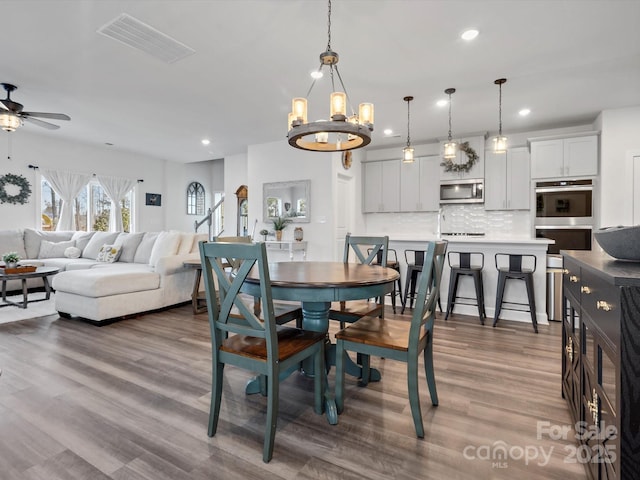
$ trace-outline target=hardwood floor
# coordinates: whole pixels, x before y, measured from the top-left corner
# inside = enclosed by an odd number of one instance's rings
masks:
[[[573,432],[568,432],[566,440],[554,440],[545,432],[538,436],[537,421],[563,427],[571,425],[568,409],[560,393],[560,323],[541,326],[539,335],[534,334],[530,324],[503,321],[495,328],[480,325],[477,318],[454,315],[446,322],[439,317],[435,331],[435,367],[440,405],[432,408],[423,375],[421,395],[426,438],[416,439],[409,409],[403,364],[376,358],[371,363],[382,371],[382,381],[361,389],[354,378],[347,377],[345,410],[335,427],[313,412],[312,380],[295,374],[281,384],[280,412],[273,459],[269,464],[262,463],[262,446],[267,404],[261,395],[245,396],[243,389],[251,373],[226,367],[221,418],[216,437],[206,435],[211,378],[209,332],[206,314],[193,316],[190,305],[100,327],[55,316],[0,325],[0,476],[3,480],[112,479],[120,480],[279,479],[569,479],[586,479],[583,465],[575,462]],[[505,460],[485,459],[503,446],[507,453]],[[552,452],[547,460],[540,455]]]

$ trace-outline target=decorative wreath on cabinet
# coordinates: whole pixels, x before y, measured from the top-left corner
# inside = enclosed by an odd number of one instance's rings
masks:
[[[477,161],[479,157],[476,152],[473,148],[469,146],[469,142],[464,142],[459,144],[459,150],[465,153],[467,157],[467,162],[458,164],[449,159],[444,159],[440,165],[444,167],[444,172],[469,172],[473,166]]]
[[[0,178],[0,203],[23,204],[27,203],[29,197],[32,192],[31,190],[31,186],[28,180],[23,175],[6,174]],[[8,195],[5,188],[7,184],[16,186],[20,188],[20,192],[16,195]]]

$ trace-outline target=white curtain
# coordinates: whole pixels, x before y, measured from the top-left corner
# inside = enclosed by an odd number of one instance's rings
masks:
[[[98,175],[97,179],[107,195],[111,199],[112,205],[110,211],[109,227],[110,231],[123,231],[122,211],[121,202],[134,187],[138,181],[132,179],[103,176]]]
[[[56,227],[56,231],[71,230],[76,230],[75,219],[73,215],[73,201],[90,180],[92,175],[45,169],[40,169],[41,173],[55,191],[62,199],[62,205],[58,223]]]

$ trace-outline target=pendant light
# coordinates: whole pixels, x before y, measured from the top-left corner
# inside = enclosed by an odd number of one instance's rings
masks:
[[[344,151],[363,147],[371,143],[371,134],[374,122],[374,108],[372,103],[361,103],[357,115],[352,107],[349,115],[350,100],[348,96],[337,65],[339,60],[338,54],[331,49],[331,0],[328,0],[328,40],[326,50],[320,54],[320,65],[305,98],[294,98],[292,102],[292,110],[288,118],[288,142],[291,146],[304,150],[325,152]],[[307,115],[307,100],[324,66],[329,68],[332,90],[330,97],[330,120],[318,120],[314,122],[308,122]],[[336,92],[334,81],[334,70],[342,90]]]
[[[452,141],[451,116],[451,95],[457,90],[454,88],[448,88],[444,91],[449,97],[449,119],[448,142],[444,146],[444,155],[443,155],[445,159],[454,159],[457,154],[457,144]]]
[[[412,96],[405,96],[403,100],[407,102],[407,119],[408,117],[407,124],[407,142],[406,147],[403,148],[403,160],[402,158],[403,163],[414,163],[414,148],[411,147],[410,140],[410,101],[412,101],[414,97]]]
[[[494,143],[493,150],[494,153],[505,153],[507,149],[507,138],[502,135],[502,85],[507,82],[507,78],[502,78],[494,81],[494,85],[495,84],[499,86],[499,128],[498,135],[493,140]]]

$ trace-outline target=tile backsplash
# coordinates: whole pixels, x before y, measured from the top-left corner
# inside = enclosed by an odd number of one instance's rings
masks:
[[[533,222],[531,212],[527,211],[486,211],[482,205],[444,205],[441,226],[441,232],[472,233],[482,233],[491,238],[531,238]],[[407,236],[412,235],[428,236],[435,235],[437,230],[437,212],[418,212],[414,213],[381,213],[365,215],[366,231],[372,234],[382,234]]]

